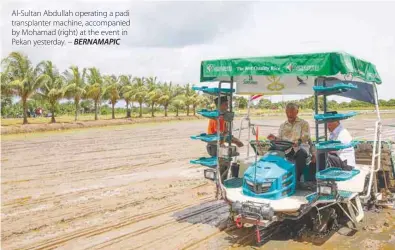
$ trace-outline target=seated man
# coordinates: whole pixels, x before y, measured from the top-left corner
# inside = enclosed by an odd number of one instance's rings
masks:
[[[307,121],[299,118],[298,115],[299,108],[297,104],[293,103],[288,103],[286,107],[286,111],[287,121],[280,125],[279,131],[277,137],[271,134],[267,137],[270,140],[282,140],[294,142],[294,146],[290,152],[285,155],[289,158],[293,158],[295,160],[296,172],[296,180],[299,181],[303,172],[304,167],[306,166],[309,153],[311,149],[310,144],[311,140],[310,131],[310,127]],[[309,170],[312,171],[312,169]]]
[[[210,119],[209,121],[207,134],[217,134],[217,128],[218,124],[216,119]],[[217,142],[207,143],[207,151],[210,156],[216,156],[217,154]],[[226,96],[222,96],[220,100],[220,107],[219,109],[221,113],[226,112],[228,108],[228,101]],[[219,118],[220,131],[221,135],[226,136],[226,124],[223,116],[221,115]],[[238,147],[242,147],[244,145],[241,141],[234,137],[232,137],[232,143],[235,143]],[[215,98],[215,103],[218,108],[218,98],[219,97]],[[221,141],[221,144],[225,142]]]
[[[355,167],[356,163],[355,158],[355,151],[353,147],[352,147],[337,151],[329,152],[328,155],[327,161],[330,167],[336,167],[341,168],[345,170],[351,170]],[[345,144],[352,142],[352,137],[348,130],[341,125],[339,121],[336,121],[327,123],[328,129],[330,132],[329,140],[335,140],[340,141]]]

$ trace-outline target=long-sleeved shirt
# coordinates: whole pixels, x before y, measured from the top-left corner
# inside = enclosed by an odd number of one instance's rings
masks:
[[[344,128],[340,123],[330,134],[329,139],[331,140],[335,140],[339,141],[344,144],[349,143],[352,141],[352,137],[348,130]],[[348,148],[337,151],[336,152],[336,153],[341,159],[343,161],[347,160],[347,165],[352,166],[350,167],[355,167],[356,163],[355,158],[355,151],[353,147]]]

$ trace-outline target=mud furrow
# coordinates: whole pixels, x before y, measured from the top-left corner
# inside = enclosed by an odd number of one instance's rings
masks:
[[[56,165],[68,165],[72,163],[77,163],[81,164],[85,162],[89,163],[96,160],[105,161],[109,161],[115,157],[113,156],[109,156],[105,157],[101,156],[100,157],[84,159],[79,159],[73,160],[67,159],[69,160],[63,160],[59,159],[56,161]],[[31,164],[27,165],[23,165],[18,167],[8,167],[10,168],[5,167],[3,171],[10,169],[15,170],[13,169],[27,168],[44,167],[50,165],[55,165],[52,160],[47,162],[44,162],[39,164],[35,164],[31,165]],[[117,155],[117,160],[121,160],[124,158],[128,159],[126,158],[138,157],[142,159],[145,159],[142,157],[148,157],[157,156],[159,152],[154,152],[150,153],[147,153],[139,155],[138,154],[134,155],[125,155],[123,156]],[[54,173],[58,173],[56,172],[51,172]]]
[[[94,191],[98,191],[107,189],[110,190],[114,188],[114,187],[109,188],[107,187],[101,187],[103,188],[99,188],[84,190],[80,190],[75,192],[71,192],[48,197],[35,199],[31,201],[27,204],[20,204],[18,203],[14,204],[12,201],[8,203],[6,203],[2,205],[3,209],[6,207],[11,206],[11,207],[12,208],[23,207],[29,205],[34,205],[47,202],[47,203],[51,201],[56,199],[60,199],[67,198],[67,196],[74,195],[79,195]],[[127,185],[122,185],[118,187],[125,187],[129,185]],[[11,205],[16,205],[14,206]]]
[[[66,242],[76,238],[93,236],[98,234],[110,231],[115,228],[125,225],[134,223],[140,220],[147,218],[151,216],[155,216],[155,215],[155,213],[150,212],[140,217],[138,216],[132,216],[125,220],[116,224],[112,224],[104,226],[96,226],[80,230],[70,233],[63,235],[62,234],[60,238],[56,237],[49,240],[45,240],[37,244],[30,246],[23,247],[20,249],[31,249],[50,248],[57,247]],[[171,204],[167,208],[171,209],[168,211],[177,210],[180,205],[178,204]],[[161,213],[156,214],[158,217]]]
[[[217,210],[223,207],[228,205],[224,204],[215,206],[203,209],[187,215],[183,217],[179,220],[169,222],[161,225],[153,229],[153,230],[167,226],[170,228],[165,229],[165,235],[161,237],[155,238],[149,242],[147,242],[136,247],[135,245],[135,249],[143,248],[142,247],[150,249],[156,249],[155,246],[158,243],[162,243],[165,239],[169,239],[171,236],[182,237],[182,235],[185,235],[192,231],[193,228],[199,227],[203,224],[207,224],[211,221],[214,221],[218,218],[210,216],[206,217],[202,220],[197,223],[190,224],[184,227],[179,228],[174,231],[171,230],[176,226],[180,226],[177,224],[183,222],[187,222],[187,219],[195,216],[204,214],[212,212]],[[155,235],[155,231],[151,232]]]
[[[114,208],[114,207],[97,210],[97,204],[92,204],[94,205],[89,204],[86,206],[80,206],[78,211],[89,211],[82,214],[75,216],[75,212],[64,213],[64,212],[60,215],[52,217],[46,217],[51,220],[51,224],[40,225],[40,226],[27,230],[17,232],[13,232],[7,235],[3,229],[3,234],[2,239],[6,240],[10,238],[15,235],[19,235],[37,230],[37,228],[43,229],[44,228],[54,224],[71,222],[76,220],[86,218],[92,215],[97,215],[104,214],[110,212],[120,211],[127,208],[136,206],[144,203],[144,201],[156,200],[158,196],[162,199],[164,199],[170,196],[174,196],[176,193],[171,193],[167,191],[164,191],[159,193],[157,192],[154,193],[156,197],[149,197],[142,200],[131,199],[129,200],[124,200],[124,204],[121,205]],[[31,223],[36,224],[40,223],[43,220],[38,220],[36,221],[32,220]],[[67,215],[71,215],[70,218],[67,218]]]
[[[144,228],[143,230],[139,230],[128,234],[122,235],[100,244],[92,246],[89,248],[96,249],[103,249],[115,244],[133,237],[136,237],[145,233],[149,231],[153,233],[155,233],[154,229],[155,230],[171,225],[176,224],[180,221],[172,219],[171,217],[168,221],[156,226],[152,226]],[[183,220],[185,220],[192,217],[205,212],[209,212],[217,209],[218,208],[213,208],[209,209],[205,209],[200,211],[201,212],[189,214],[183,217]],[[194,205],[194,204],[188,204],[183,208],[187,208]],[[183,228],[193,227],[194,225],[185,227]],[[212,219],[211,217],[207,222]],[[206,221],[202,221],[203,224]],[[154,240],[157,241],[161,239],[159,239]],[[135,249],[140,248],[139,246]],[[197,203],[195,204],[200,204],[201,203]],[[152,244],[152,239],[151,242]]]
[[[171,205],[160,211],[155,211],[146,213],[146,214],[134,216],[129,217],[128,219],[118,223],[102,227],[91,229],[86,230],[86,229],[82,230],[79,232],[74,232],[67,236],[63,236],[59,239],[56,238],[52,240],[48,240],[40,244],[23,248],[21,249],[30,249],[49,248],[56,247],[70,240],[81,237],[90,237],[110,231],[116,228],[124,227],[135,223],[144,220],[150,219],[161,215],[179,210],[188,207],[195,204],[189,204],[185,205],[177,203]]]

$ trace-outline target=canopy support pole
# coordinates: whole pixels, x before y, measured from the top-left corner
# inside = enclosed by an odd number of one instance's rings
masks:
[[[381,130],[382,126],[380,113],[379,108],[378,99],[378,95],[376,83],[373,83],[374,91],[375,110],[377,115],[377,120],[375,123],[375,132],[374,137],[375,135],[373,146],[372,157],[372,161],[370,171],[369,182],[367,191],[366,195],[362,196],[359,197],[362,199],[369,199],[371,195],[371,191],[373,183],[374,176],[373,174],[377,172],[378,172],[381,167],[381,139],[382,135]],[[374,190],[375,193],[377,193],[377,183],[375,183]],[[376,161],[377,159],[377,169],[375,169]],[[385,172],[384,174],[384,179],[385,177]]]
[[[315,115],[319,114],[318,113],[318,96],[315,92],[314,95],[314,99],[315,109],[314,107]],[[319,125],[318,121],[316,121],[315,128],[316,140],[316,144],[320,143],[319,142]],[[319,165],[321,158],[319,154],[318,156],[318,152],[317,150],[316,157],[316,173],[320,172],[319,171]],[[314,85],[317,86],[318,84],[317,77],[314,81]],[[318,193],[318,189],[317,187],[317,191]]]
[[[247,152],[247,157],[249,157],[250,145],[249,146],[250,140],[250,136],[251,132],[250,128],[251,124],[250,119],[250,112],[251,102],[252,96],[251,96],[249,101],[248,102],[248,109],[247,113],[248,125],[248,137]]]
[[[217,139],[218,137],[217,144],[217,183],[216,188],[217,186],[216,194],[216,198],[218,199],[220,192],[222,197],[222,184],[220,168],[219,151],[220,153],[220,140],[221,136],[220,127],[220,118],[221,94],[221,89],[222,81],[219,82],[219,87],[217,105],[217,111],[219,115],[218,114],[217,123]]]

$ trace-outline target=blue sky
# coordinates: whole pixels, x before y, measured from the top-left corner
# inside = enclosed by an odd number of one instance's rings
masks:
[[[2,1],[2,57],[14,50],[24,51],[35,64],[42,60],[52,60],[62,72],[72,64],[82,67],[98,67],[103,74],[130,74],[134,76],[157,76],[160,81],[171,81],[176,84],[194,83],[199,84],[199,67],[202,60],[219,58],[261,56],[294,53],[304,53],[322,51],[344,51],[371,62],[375,64],[383,81],[379,89],[380,99],[395,98],[395,30],[392,26],[395,22],[395,2],[278,2],[194,2],[180,1],[166,2],[108,1],[90,1],[69,2],[54,1],[50,2],[40,1]],[[101,10],[114,11],[130,9],[131,26],[128,30],[129,35],[123,38],[121,47],[76,47],[71,45],[61,48],[41,48],[11,46],[10,29],[11,11],[18,8],[36,10],[41,9]],[[284,99],[294,99],[295,95]],[[279,97],[272,100],[283,99]]]

